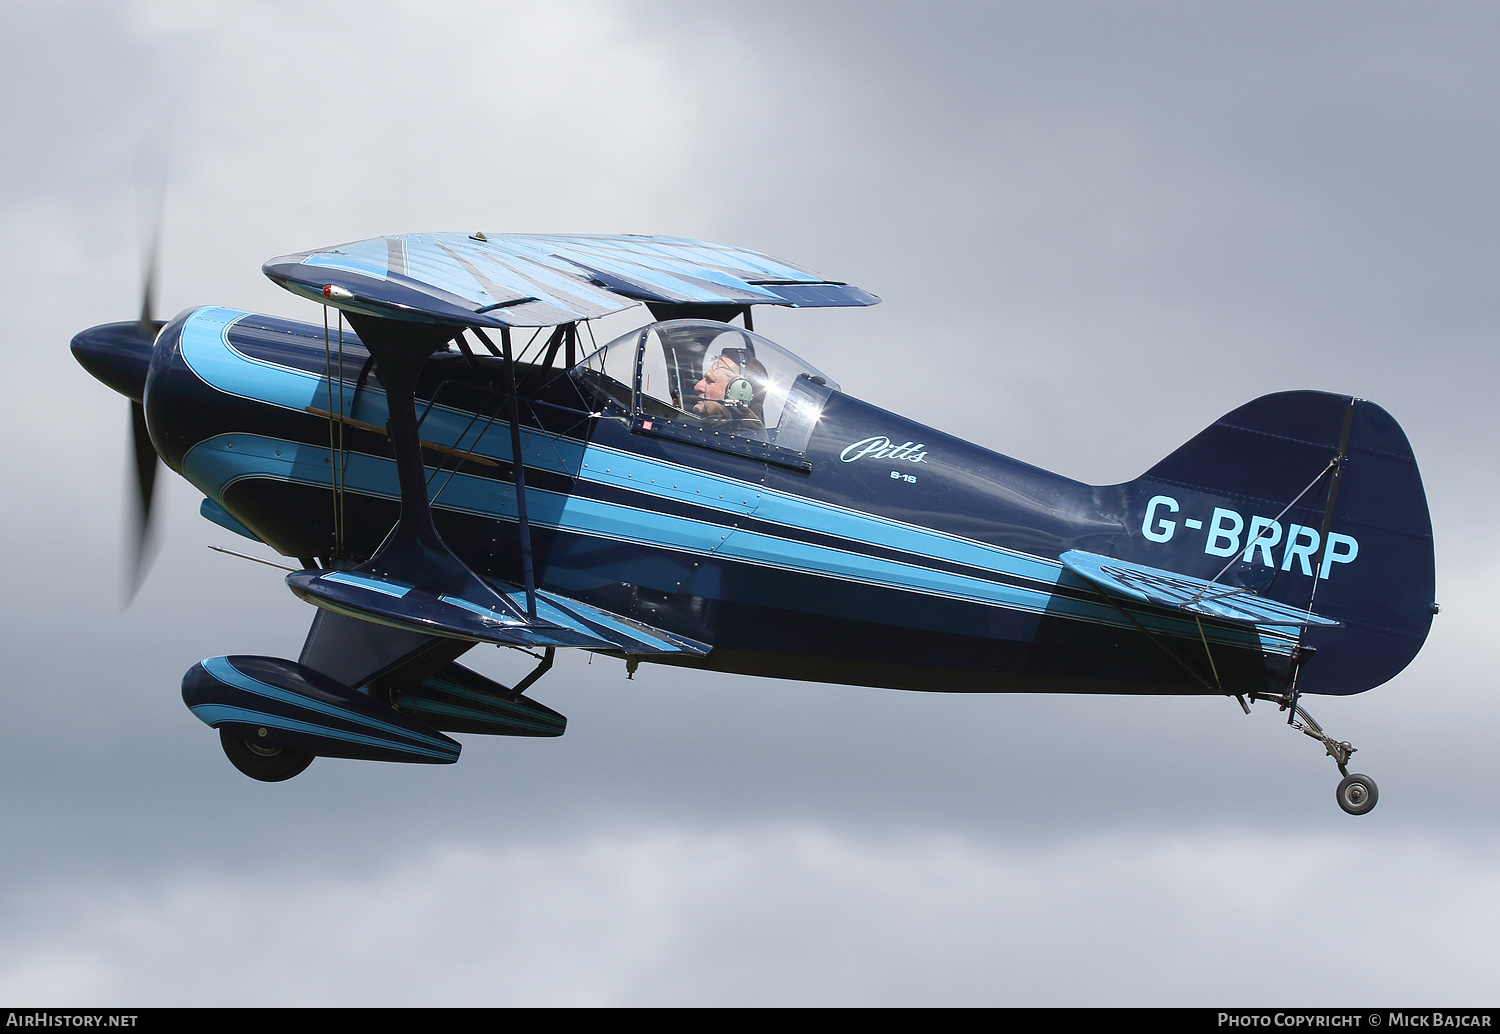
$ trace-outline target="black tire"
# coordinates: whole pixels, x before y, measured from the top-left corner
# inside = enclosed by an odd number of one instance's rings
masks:
[[[1341,809],[1352,815],[1363,815],[1372,810],[1378,801],[1378,789],[1375,783],[1370,777],[1360,774],[1351,774],[1342,779],[1337,788],[1336,798]]]
[[[265,782],[278,782],[292,778],[306,769],[315,758],[313,754],[288,748],[264,748],[249,743],[225,729],[220,728],[221,745],[228,759],[240,772],[254,779]]]

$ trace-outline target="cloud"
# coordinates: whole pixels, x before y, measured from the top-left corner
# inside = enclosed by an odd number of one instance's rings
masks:
[[[1081,838],[1042,849],[954,836],[853,837],[815,826],[774,824],[718,830],[686,827],[642,828],[520,845],[456,844],[424,848],[365,872],[319,871],[293,865],[256,873],[211,872],[42,891],[11,899],[0,945],[0,999],[74,1005],[774,1005],[1149,1005],[1327,1005],[1352,1001],[1467,1002],[1487,983],[1500,940],[1500,876],[1490,864],[1435,841],[1412,841],[1395,848],[1376,839],[1330,835],[1279,838],[1227,829],[1190,835]]]
[[[8,481],[5,685],[0,993],[32,1001],[120,1003],[774,1002],[1223,1003],[1390,999],[1470,1001],[1493,982],[1497,877],[1492,619],[1496,362],[1496,16],[1483,6],[1264,5],[1238,10],[1167,4],[767,4],[757,9],[698,3],[433,4],[224,2],[9,4],[0,15],[6,154],[0,157],[0,324]],[[468,741],[461,765],[438,771],[326,761],[274,791],[238,777],[176,696],[180,673],[199,657],[239,651],[294,655],[309,617],[269,570],[206,552],[203,543],[242,544],[198,519],[192,486],[165,476],[166,550],[132,611],[114,612],[126,408],[67,356],[70,334],[138,311],[133,150],[150,116],[172,91],[179,93],[161,307],[214,302],[318,319],[258,273],[268,256],[385,232],[472,229],[680,232],[764,249],[882,294],[875,310],[757,313],[757,325],[869,400],[1068,475],[1099,482],[1133,476],[1220,415],[1259,392],[1316,385],[1368,394],[1403,422],[1422,461],[1437,530],[1441,618],[1413,668],[1373,694],[1308,704],[1383,788],[1378,812],[1352,821],[1333,807],[1334,767],[1267,707],[1244,719],[1229,700],[923,696],[720,676],[563,658],[537,692],[572,720],[561,742]],[[475,661],[513,681],[517,658]]]

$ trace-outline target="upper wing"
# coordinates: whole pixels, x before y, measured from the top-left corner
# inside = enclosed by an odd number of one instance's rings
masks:
[[[1250,590],[1213,583],[1202,579],[1076,550],[1070,550],[1059,557],[1065,568],[1109,594],[1179,610],[1196,616],[1245,625],[1341,627],[1340,622],[1255,595]]]
[[[436,233],[388,236],[270,259],[262,269],[272,281],[304,297],[366,315],[460,326],[541,327],[598,317],[643,302],[665,305],[778,305],[798,307],[872,305],[880,299],[862,290],[750,250],[674,237]]]

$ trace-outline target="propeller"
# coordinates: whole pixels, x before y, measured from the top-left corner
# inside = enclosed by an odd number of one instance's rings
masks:
[[[161,461],[150,438],[143,402],[131,400],[131,424],[132,446],[135,470],[128,577],[125,589],[125,604],[131,602],[143,581],[155,554],[155,540],[152,534],[151,511],[157,468]]]
[[[164,214],[173,106],[176,98],[170,98],[158,111],[137,145],[136,164],[137,205],[144,266],[141,310],[128,351],[148,357],[163,323],[155,318],[160,244]],[[151,511],[159,457],[149,435],[144,403],[144,373],[140,392],[131,396],[131,435],[135,472],[129,562],[125,592],[126,606],[132,601],[150,567],[156,551],[151,522]]]

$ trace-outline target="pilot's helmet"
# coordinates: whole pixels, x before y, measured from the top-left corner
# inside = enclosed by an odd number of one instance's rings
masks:
[[[747,345],[724,347],[709,352],[705,357],[705,372],[721,361],[728,363],[732,371],[731,378],[726,386],[724,404],[729,407],[747,408],[759,416],[763,408],[767,384],[767,370],[755,356],[753,346]]]

